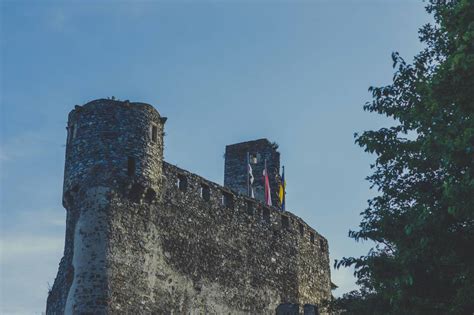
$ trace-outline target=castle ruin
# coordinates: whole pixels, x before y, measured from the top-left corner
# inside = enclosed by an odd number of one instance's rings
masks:
[[[278,205],[277,191],[279,180],[280,157],[275,145],[264,139],[226,146],[224,187],[163,161],[163,136],[165,119],[149,104],[100,99],[75,108],[69,113],[63,193],[63,205],[67,212],[64,255],[60,262],[58,273],[47,300],[46,314],[314,314],[325,313],[320,304],[331,297],[328,241],[294,214],[264,204],[261,176],[265,159],[270,177],[274,205]],[[247,153],[251,154],[255,177],[255,199],[247,196]]]

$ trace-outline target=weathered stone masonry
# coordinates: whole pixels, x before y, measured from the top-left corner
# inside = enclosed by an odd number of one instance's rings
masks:
[[[297,216],[263,204],[229,188],[218,185],[163,161],[163,127],[166,120],[151,105],[101,99],[78,107],[69,114],[63,203],[67,211],[65,250],[56,279],[47,300],[47,314],[274,314],[280,304],[300,305],[299,311],[310,314],[312,306],[330,298],[330,273],[327,241]]]
[[[249,164],[251,165],[254,178],[253,188],[255,200],[265,201],[264,190],[263,171],[266,163],[270,185],[272,191],[271,195],[272,199],[272,205],[279,206],[278,192],[281,179],[279,174],[280,166],[280,154],[277,150],[277,145],[271,143],[266,139],[260,139],[258,140],[250,141],[226,146],[225,158],[224,181],[224,186],[228,187],[238,193],[245,195],[249,194],[247,170]]]

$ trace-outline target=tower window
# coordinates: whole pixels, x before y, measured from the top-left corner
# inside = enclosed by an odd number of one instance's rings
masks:
[[[264,222],[269,223],[270,223],[270,210],[267,208],[263,208],[263,218]]]
[[[312,232],[310,232],[310,241],[313,245],[315,240],[314,237],[314,233]]]
[[[247,201],[247,212],[249,215],[253,215],[255,211],[254,204],[253,202],[249,201]]]
[[[181,175],[178,175],[177,184],[177,188],[178,186],[179,190],[183,191],[183,192],[187,190],[188,183],[187,182],[187,178],[183,175],[179,174]]]
[[[128,157],[128,166],[127,168],[128,176],[134,176],[136,172],[136,162],[134,157]]]
[[[249,159],[251,161],[248,161],[252,164],[257,164],[258,162],[258,158],[257,154],[250,154]]]
[[[304,236],[304,228],[303,224],[299,223],[299,228],[300,236]]]
[[[222,205],[226,207],[226,208],[233,209],[234,204],[233,195],[227,192],[223,192],[222,195]]]
[[[326,251],[326,245],[323,239],[321,239],[319,240],[321,251],[324,252]]]
[[[151,128],[151,138],[152,142],[157,142],[157,138],[158,128],[156,125],[152,125]]]
[[[145,200],[149,203],[151,203],[156,197],[156,193],[152,188],[148,188],[145,194]]]
[[[201,183],[200,194],[201,198],[206,201],[209,201],[210,199],[210,187],[207,185],[203,183],[202,185]]]
[[[289,229],[289,218],[286,216],[282,215],[281,218],[282,227],[288,229]]]
[[[76,125],[73,124],[69,126],[68,131],[68,135],[69,139],[68,139],[69,141],[67,142],[71,143],[75,137],[76,135]]]

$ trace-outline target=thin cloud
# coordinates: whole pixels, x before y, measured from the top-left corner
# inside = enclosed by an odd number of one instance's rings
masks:
[[[332,293],[337,297],[342,296],[342,294],[346,293],[353,290],[357,289],[358,287],[355,282],[356,278],[355,280],[353,273],[354,272],[353,268],[343,268],[336,270],[332,270],[331,278],[333,283],[339,287]]]
[[[48,148],[44,145],[47,145],[49,141],[47,138],[42,136],[37,133],[27,132],[28,133],[23,133],[16,136],[5,139],[4,143],[0,149],[0,158],[4,161],[8,161],[20,158],[29,157],[47,152]]]
[[[63,237],[39,237],[35,235],[26,236],[22,235],[21,237],[10,236],[4,239],[0,240],[0,250],[2,262],[2,266],[6,261],[10,262],[17,259],[23,259],[27,256],[34,255],[40,255],[61,252],[64,241]]]
[[[63,209],[53,207],[40,210],[24,211],[16,214],[14,220],[4,217],[0,242],[0,314],[41,314],[42,310],[37,307],[45,305],[48,288],[53,282],[64,247],[64,236],[65,214]],[[36,283],[32,287],[31,283]]]

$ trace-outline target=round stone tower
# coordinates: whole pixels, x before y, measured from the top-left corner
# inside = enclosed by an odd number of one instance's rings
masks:
[[[61,260],[57,277],[48,297],[47,314],[76,314],[89,313],[98,314],[107,313],[107,306],[110,301],[110,274],[111,248],[112,218],[124,202],[131,199],[153,201],[160,190],[163,159],[163,131],[166,118],[160,116],[158,112],[149,104],[102,99],[90,102],[71,111],[68,117],[65,168],[63,192],[63,204],[67,211],[66,234],[64,256]]]
[[[147,186],[154,187],[160,183],[163,155],[163,125],[167,118],[162,118],[156,110],[150,105],[142,103],[133,103],[104,99],[100,99],[88,103],[83,106],[78,106],[70,112],[67,127],[68,134],[67,139],[64,184],[64,200],[66,208],[71,195],[80,185],[116,187],[122,183],[132,180],[142,182]]]

